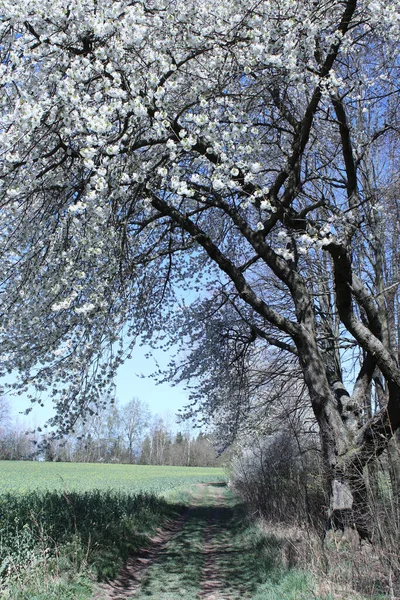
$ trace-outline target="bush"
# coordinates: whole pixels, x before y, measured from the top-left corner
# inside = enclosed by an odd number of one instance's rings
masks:
[[[289,433],[281,432],[274,435],[254,439],[251,443],[238,450],[232,464],[231,482],[234,489],[260,516],[273,521],[306,523],[321,531],[325,525],[324,515],[326,512],[322,473],[317,446],[313,437],[303,437],[301,445]]]

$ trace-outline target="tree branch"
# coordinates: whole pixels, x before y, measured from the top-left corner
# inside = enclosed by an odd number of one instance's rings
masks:
[[[222,271],[226,273],[235,286],[241,298],[253,308],[257,313],[279,329],[290,335],[295,337],[299,335],[300,331],[298,325],[278,313],[257,296],[244,277],[240,269],[233,264],[218,248],[204,231],[186,216],[153,193],[152,196],[152,206],[163,215],[168,216],[185,230],[202,246],[209,256],[219,267]]]

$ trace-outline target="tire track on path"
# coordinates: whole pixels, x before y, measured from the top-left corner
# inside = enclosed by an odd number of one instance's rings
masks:
[[[119,576],[115,579],[100,585],[101,595],[97,595],[93,600],[127,600],[136,594],[140,589],[150,567],[161,560],[163,553],[172,539],[177,536],[184,526],[188,519],[190,514],[190,508],[188,508],[175,520],[170,522],[152,538],[149,547],[145,548],[140,551],[139,555],[129,558],[126,564],[121,570]]]
[[[204,564],[200,582],[199,599],[204,600],[234,600],[238,598],[246,598],[246,591],[242,589],[232,590],[229,579],[229,574],[236,560],[235,554],[239,551],[234,546],[228,521],[232,516],[232,509],[227,502],[224,487],[210,486],[212,493],[212,500],[215,506],[210,515],[209,522],[205,530],[204,553]]]
[[[116,579],[100,586],[100,594],[92,600],[122,600],[147,598],[151,600],[232,600],[248,598],[246,586],[237,574],[240,569],[240,555],[244,553],[235,543],[232,528],[235,513],[225,484],[199,484],[194,490],[190,506],[183,513],[180,517],[170,523],[152,539],[151,545],[129,560]]]
[[[224,552],[226,548],[219,542],[215,542],[216,535],[220,535],[221,525],[221,504],[223,500],[222,490],[218,489],[215,495],[215,501],[219,504],[215,507],[205,531],[204,549],[203,550],[205,559],[200,584],[199,597],[205,600],[230,600],[228,596],[223,593],[224,585],[221,576],[220,566],[221,560],[220,554]]]

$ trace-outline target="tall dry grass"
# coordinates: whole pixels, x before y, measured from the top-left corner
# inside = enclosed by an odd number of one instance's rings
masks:
[[[231,484],[235,490],[258,516],[263,520],[265,528],[279,539],[283,558],[289,568],[296,566],[312,571],[319,580],[322,594],[328,592],[336,599],[352,599],[362,598],[400,600],[400,489],[398,448],[392,448],[367,466],[362,473],[367,493],[365,509],[371,536],[371,541],[361,540],[355,530],[350,528],[344,531],[326,531],[327,521],[327,496],[325,492],[324,474],[319,456],[318,445],[314,436],[303,436],[300,444],[287,434],[281,433],[256,440],[249,446],[238,451],[233,462]]]

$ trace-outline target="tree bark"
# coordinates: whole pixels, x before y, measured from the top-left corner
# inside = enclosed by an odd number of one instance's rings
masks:
[[[370,518],[367,489],[363,472],[365,461],[365,455],[362,445],[358,447],[355,443],[354,426],[354,419],[344,418],[334,390],[329,384],[323,357],[311,333],[303,333],[303,340],[298,343],[299,356],[306,384],[308,388],[313,409],[319,426],[325,471],[328,500],[327,529],[338,529],[344,531],[350,528],[356,530],[361,538],[371,539]]]

